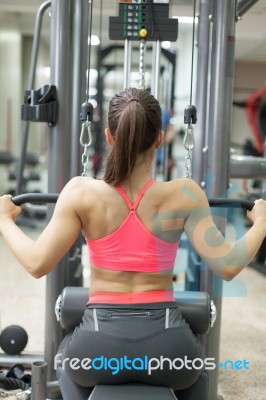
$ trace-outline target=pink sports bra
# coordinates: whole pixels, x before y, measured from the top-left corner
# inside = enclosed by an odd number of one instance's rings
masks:
[[[89,251],[90,262],[98,268],[104,268],[109,270],[143,272],[156,272],[165,271],[171,269],[174,265],[179,242],[171,243],[154,236],[143,224],[136,213],[136,210],[146,190],[153,184],[154,180],[150,179],[138,194],[136,201],[132,205],[121,185],[116,183],[117,189],[125,201],[129,208],[130,212],[127,217],[119,227],[113,232],[99,239],[93,240],[86,239]]]

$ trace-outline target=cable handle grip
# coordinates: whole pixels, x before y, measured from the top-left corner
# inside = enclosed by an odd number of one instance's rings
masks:
[[[215,199],[208,199],[208,200],[210,207],[215,207],[234,208],[241,208],[251,211],[254,206],[254,202],[249,200],[238,199],[230,198],[217,198]]]
[[[255,205],[254,201],[247,200],[241,199],[221,198],[218,198],[214,199],[210,199],[208,200],[211,208],[216,206],[220,207],[237,208],[243,208],[249,211],[251,211]],[[266,191],[262,191],[260,195],[260,199],[266,200]]]
[[[56,203],[58,199],[59,195],[58,193],[24,193],[26,194],[21,194],[16,196],[12,198],[12,202],[16,205],[18,206],[22,205],[26,203]]]
[[[54,203],[58,200],[59,194],[57,193],[28,193],[24,194],[18,195],[12,198],[13,203],[19,206],[26,203]],[[214,199],[208,199],[210,207],[218,207],[239,208],[243,208],[247,210],[252,210],[254,203],[253,201],[239,199],[221,198]]]

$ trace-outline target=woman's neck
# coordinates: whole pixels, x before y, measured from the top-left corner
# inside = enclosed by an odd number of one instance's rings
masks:
[[[152,173],[151,169],[154,158],[147,155],[147,154],[145,155],[140,155],[137,159],[135,166],[129,178],[122,182],[121,181],[122,184],[125,188],[130,186],[132,188],[140,188],[152,177]]]

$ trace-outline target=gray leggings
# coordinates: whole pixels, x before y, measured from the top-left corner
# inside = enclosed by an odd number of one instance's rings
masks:
[[[87,399],[93,387],[98,384],[116,384],[134,382],[172,387],[179,400],[207,400],[208,394],[208,376],[201,361],[205,357],[200,343],[191,331],[188,325],[184,320],[179,309],[175,303],[152,303],[154,304],[126,306],[102,305],[89,306],[85,311],[82,323],[75,330],[72,335],[66,338],[61,344],[57,358],[61,362],[57,372],[64,400],[72,399],[75,392],[75,400]],[[71,396],[71,385],[75,389]],[[185,367],[183,361],[187,360]],[[194,359],[198,360],[191,364]]]

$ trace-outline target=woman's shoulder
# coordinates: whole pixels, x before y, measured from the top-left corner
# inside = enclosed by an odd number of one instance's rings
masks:
[[[176,178],[166,182],[161,182],[166,185],[173,190],[191,190],[194,192],[198,192],[203,190],[200,187],[193,179],[189,178]]]
[[[84,190],[85,187],[91,186],[94,179],[92,178],[81,176],[77,176],[75,177],[74,177],[67,182],[62,191],[62,193],[66,193],[69,192],[74,193],[77,191]]]
[[[76,176],[69,181],[64,187],[60,195],[62,197],[67,197],[73,199],[82,199],[86,198],[88,201],[98,195],[102,191],[106,184],[104,181],[92,178],[93,177]]]
[[[95,210],[95,207],[103,207],[106,201],[106,198],[110,198],[110,189],[106,183],[102,180],[88,177],[78,176],[71,179],[64,187],[60,194],[58,202],[60,204],[66,205],[76,211],[81,216],[83,212],[87,213],[91,210]]]
[[[167,182],[162,183],[168,188],[170,194],[174,196],[178,196],[179,200],[183,199],[189,203],[194,203],[192,204],[201,203],[206,204],[207,199],[205,194],[202,189],[193,179],[189,178],[177,178]]]
[[[82,176],[77,176],[75,177],[74,177],[65,185],[64,190],[80,190],[90,188],[98,188],[102,187],[107,184],[101,179],[96,179],[92,177]]]

